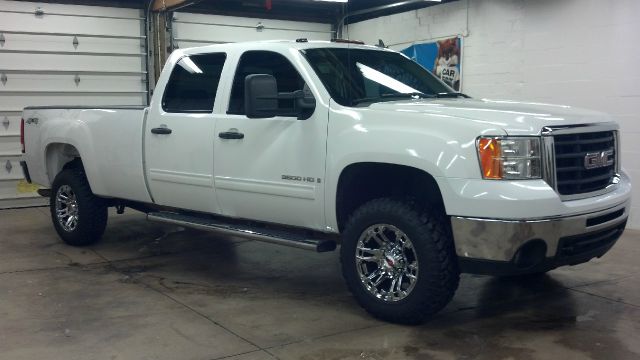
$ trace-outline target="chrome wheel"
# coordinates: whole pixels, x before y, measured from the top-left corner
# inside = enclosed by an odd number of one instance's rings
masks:
[[[78,204],[76,196],[71,187],[67,185],[63,185],[57,190],[55,201],[55,210],[57,219],[60,225],[65,231],[70,232],[74,231],[78,224]]]
[[[395,226],[384,224],[378,224],[368,227],[361,235],[356,246],[356,266],[362,284],[369,293],[379,299],[388,302],[400,301],[408,296],[415,286],[418,276],[418,261],[416,252],[411,241],[407,235]]]

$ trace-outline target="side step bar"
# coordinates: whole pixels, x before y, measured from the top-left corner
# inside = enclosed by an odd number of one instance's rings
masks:
[[[254,240],[319,252],[327,252],[335,250],[337,245],[335,241],[328,239],[309,239],[301,234],[294,232],[262,228],[241,224],[226,223],[218,219],[199,217],[170,212],[162,211],[147,214],[147,220],[166,223],[218,233],[227,235],[238,236]]]

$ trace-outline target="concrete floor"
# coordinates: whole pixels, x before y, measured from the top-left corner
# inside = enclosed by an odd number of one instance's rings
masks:
[[[0,211],[0,359],[224,359],[247,360],[276,359],[559,359],[640,359],[640,232],[627,231],[613,250],[603,258],[582,265],[555,270],[545,277],[522,280],[463,275],[459,291],[450,305],[432,321],[420,327],[404,327],[376,321],[359,308],[346,289],[340,275],[337,253],[319,254],[238,239],[216,237],[210,234],[146,222],[141,214],[130,211],[127,215],[111,216],[104,241],[94,247],[79,249],[63,245],[53,230],[46,207],[29,209]]]

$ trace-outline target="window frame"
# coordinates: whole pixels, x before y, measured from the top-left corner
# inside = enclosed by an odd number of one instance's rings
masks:
[[[298,76],[303,82],[305,84],[309,83],[302,75],[302,73],[288,57],[284,54],[280,52],[274,50],[260,49],[250,49],[242,52],[237,58],[236,66],[234,70],[234,74],[229,88],[229,93],[228,100],[226,105],[225,114],[229,115],[238,116],[243,116],[247,117],[245,113],[240,113],[230,110],[231,105],[233,98],[234,92],[234,88],[236,83],[236,79],[241,68],[242,61],[244,56],[249,53],[258,53],[258,52],[274,54],[279,56],[283,58],[296,72]],[[296,117],[296,115],[277,115],[284,117]],[[268,118],[256,118],[256,120],[263,119],[270,119]],[[244,92],[242,95],[243,102],[244,104]]]
[[[216,100],[219,98],[218,94],[221,85],[225,67],[230,55],[226,52],[206,52],[208,53],[185,54],[176,60],[168,79],[165,85],[160,105],[162,110],[166,113],[171,114],[210,114],[214,112]],[[217,86],[216,87],[214,93],[212,106],[210,110],[187,110],[181,109],[180,111],[168,110],[165,104],[165,100],[167,96],[168,90],[177,68],[179,67],[179,62],[186,58],[190,58],[196,56],[206,56],[209,55],[223,55],[224,57]]]

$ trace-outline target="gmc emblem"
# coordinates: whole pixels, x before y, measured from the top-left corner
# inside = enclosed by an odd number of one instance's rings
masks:
[[[586,153],[584,160],[584,167],[589,170],[592,169],[610,166],[614,164],[613,156],[614,152],[613,150],[609,150],[605,151],[592,153]]]

